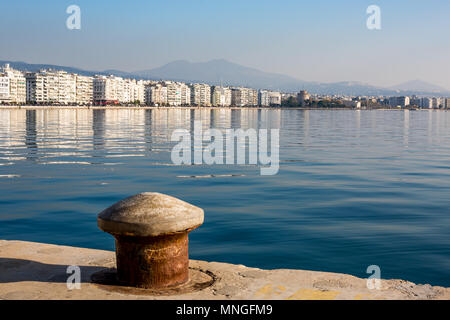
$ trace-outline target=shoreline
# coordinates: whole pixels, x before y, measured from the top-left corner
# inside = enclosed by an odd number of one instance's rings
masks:
[[[143,299],[176,300],[338,300],[450,300],[450,288],[427,285],[420,285],[404,280],[381,280],[381,289],[368,289],[367,280],[346,274],[304,270],[284,269],[266,270],[225,263],[190,260],[191,285],[184,288],[179,288],[163,292],[154,292],[146,290],[99,283],[94,282],[92,276],[115,267],[115,252],[22,241],[0,240],[0,299],[29,300],[139,300]],[[68,289],[67,280],[70,275],[67,271],[68,266],[79,266],[81,275],[81,289]],[[198,284],[202,284],[200,290]]]
[[[412,109],[406,108],[386,108],[382,107],[378,108],[330,108],[316,107],[312,108],[298,107],[268,107],[260,106],[238,107],[233,106],[227,107],[209,107],[201,106],[203,107],[191,106],[158,106],[160,107],[152,106],[86,106],[52,105],[22,105],[18,106],[0,105],[0,110],[18,110],[22,109],[27,110],[63,110],[67,109],[74,110],[72,109],[85,110],[120,110],[124,109],[133,110],[155,110],[178,109],[201,110],[279,110],[318,110],[341,111],[345,110],[348,111],[407,111],[447,111],[447,109],[426,109],[416,108]]]

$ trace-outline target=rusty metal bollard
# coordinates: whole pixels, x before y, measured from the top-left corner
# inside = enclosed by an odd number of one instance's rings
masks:
[[[135,195],[120,201],[98,214],[98,226],[102,230],[115,236],[118,281],[126,285],[142,288],[166,288],[180,285],[186,283],[189,279],[188,233],[202,224],[204,220],[204,213],[202,209],[170,196],[158,193],[147,192]]]

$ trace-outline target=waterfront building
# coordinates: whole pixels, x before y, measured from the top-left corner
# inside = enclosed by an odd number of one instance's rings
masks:
[[[240,87],[236,87],[231,89],[232,96],[231,97],[231,105],[238,107],[251,106],[256,106],[258,103],[258,94],[257,90],[246,88]]]
[[[246,96],[246,92],[244,88],[232,88],[231,91],[232,94],[231,105],[238,107],[242,107],[246,105],[247,98]]]
[[[93,104],[93,78],[88,76],[86,76],[76,75],[76,103],[79,105],[89,105]]]
[[[400,107],[405,107],[410,105],[410,98],[407,96],[402,96],[398,98],[398,105],[402,106]]]
[[[450,107],[450,98],[446,98],[444,99],[445,101],[445,108],[449,109]]]
[[[347,107],[350,107],[360,109],[361,107],[361,103],[360,101],[350,100],[342,100],[342,104]]]
[[[167,81],[163,83],[167,88],[167,104],[173,106],[179,106],[182,104],[181,99],[181,86],[179,86],[176,82],[168,81]]]
[[[260,90],[259,93],[259,105],[262,106],[268,106],[270,105],[270,101],[269,92],[268,90]]]
[[[252,106],[257,106],[258,104],[258,91],[254,89],[246,89],[248,93],[247,94],[247,104],[245,105]]]
[[[412,97],[411,97],[410,101],[410,105],[417,106],[421,106],[422,102],[421,103],[422,99],[421,98],[414,96]]]
[[[260,90],[259,92],[258,103],[261,107],[262,106],[281,105],[281,101],[282,97],[280,92],[276,92],[267,90]]]
[[[121,77],[117,77],[112,75],[108,76],[96,75],[93,80],[93,92],[94,104],[102,105],[113,104],[117,104],[123,100],[124,82]]]
[[[191,104],[198,106],[211,106],[211,88],[209,85],[205,84],[193,84],[190,86],[191,98]]]
[[[159,106],[162,105],[166,105],[168,100],[167,95],[167,86],[164,85],[160,83],[155,83],[157,84],[150,84],[146,85],[145,90],[145,103],[148,105],[155,105]]]
[[[144,96],[145,94],[144,81],[140,80],[130,79],[122,79],[122,83],[123,87],[121,92],[119,94],[119,103],[130,103],[139,104],[144,103],[145,98]]]
[[[441,98],[437,97],[433,97],[432,100],[432,108],[439,109],[439,108],[443,107],[443,100]]]
[[[388,101],[388,105],[390,106],[399,107],[405,107],[409,105],[410,105],[410,98],[407,96],[402,96],[400,97],[389,97]]]
[[[68,73],[64,71],[56,71],[58,88],[57,89],[57,102],[65,105],[74,104],[76,103],[76,75],[74,74]]]
[[[230,106],[232,102],[232,92],[230,88],[219,86],[215,86],[213,89],[212,100],[212,104],[213,106],[226,107]]]
[[[431,109],[433,106],[433,102],[431,98],[425,97],[423,99],[422,97],[422,102],[421,107],[424,108]]]
[[[72,104],[76,102],[76,74],[70,74],[64,71],[46,70],[42,70],[35,73],[26,73],[26,100],[31,103],[41,104],[46,103],[53,104],[57,103],[66,104]]]
[[[10,101],[10,81],[9,77],[5,74],[4,73],[0,73],[0,103],[9,103]]]
[[[309,98],[311,98],[309,94],[306,90],[303,90],[299,92],[297,96],[297,100],[300,106],[305,106],[306,101],[311,99]]]
[[[190,105],[191,103],[191,89],[187,84],[183,83],[178,83],[179,87],[180,85],[181,95],[181,105]]]
[[[191,103],[191,89],[185,83],[179,82],[167,81],[163,81],[163,85],[167,87],[167,104],[171,106],[175,106],[188,105]]]
[[[14,103],[26,103],[26,79],[24,73],[18,70],[11,68],[9,64],[5,64],[0,71],[1,73],[5,74],[9,81],[9,101],[7,102]]]

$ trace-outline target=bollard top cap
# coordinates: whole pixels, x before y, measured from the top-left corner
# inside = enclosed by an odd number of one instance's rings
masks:
[[[145,192],[129,197],[118,202],[101,212],[98,216],[98,225],[101,230],[114,235],[135,236],[140,236],[144,237],[165,235],[188,231],[196,228],[202,224],[204,220],[204,211],[200,208],[173,197],[159,193]]]

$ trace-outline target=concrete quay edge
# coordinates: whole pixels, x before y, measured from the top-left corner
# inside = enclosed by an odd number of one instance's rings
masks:
[[[142,294],[142,290],[137,294],[132,291],[115,290],[92,282],[91,275],[102,270],[115,267],[115,252],[22,241],[0,240],[0,300],[130,300],[153,299],[186,300],[238,300],[242,299],[255,300],[386,300],[396,299],[403,300],[429,299],[446,300],[450,299],[450,288],[427,285],[419,285],[403,280],[381,280],[381,290],[368,290],[367,280],[344,274],[313,271],[281,269],[267,270],[225,263],[190,260],[190,268],[212,275],[215,280],[213,284],[201,290],[190,292],[166,295]],[[66,269],[70,266],[79,266],[81,271],[81,288],[69,290],[66,282],[69,276]]]

